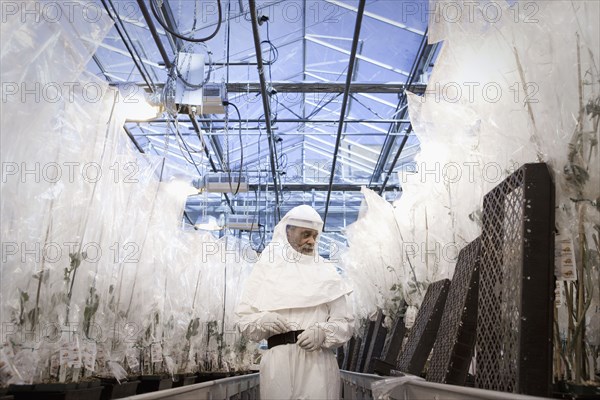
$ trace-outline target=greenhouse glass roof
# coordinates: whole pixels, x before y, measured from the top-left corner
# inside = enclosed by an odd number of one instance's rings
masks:
[[[274,225],[289,209],[299,204],[312,204],[326,220],[322,254],[330,241],[344,241],[343,228],[356,220],[362,198],[360,187],[366,186],[380,192],[389,200],[397,198],[402,191],[396,173],[412,160],[420,146],[408,122],[405,89],[422,94],[438,48],[427,44],[428,1],[371,0],[365,1],[308,0],[251,1],[245,0],[142,0],[136,1],[96,0],[97,8],[110,14],[115,23],[88,66],[89,71],[117,86],[126,94],[141,90],[164,108],[149,119],[131,116],[124,126],[139,152],[167,158],[161,180],[180,179],[200,184],[204,176],[220,171],[233,181],[240,176],[247,178],[248,190],[235,193],[220,193],[204,190],[188,199],[184,219],[190,228],[204,218],[212,216],[228,228],[232,215],[245,215],[259,224],[260,230],[252,232],[234,230],[235,234],[248,237],[259,247],[268,241]],[[186,107],[176,101],[181,81],[178,77],[187,77],[187,88],[198,88],[205,84],[223,88],[229,105],[224,112],[212,113]],[[203,75],[190,73],[199,54],[204,58]],[[206,37],[212,37],[204,42],[188,41]]]

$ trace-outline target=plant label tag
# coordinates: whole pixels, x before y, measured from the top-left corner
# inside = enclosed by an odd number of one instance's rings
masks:
[[[56,353],[51,356],[50,361],[50,376],[53,377],[57,377],[58,375],[60,363],[59,353]]]
[[[130,369],[134,371],[137,371],[139,367],[139,363],[136,350],[135,349],[130,347],[126,350],[125,354],[127,363]]]
[[[151,357],[152,363],[161,362],[163,361],[162,352],[162,347],[160,343],[153,343],[151,346]]]
[[[81,368],[82,364],[81,359],[81,354],[79,346],[79,341],[77,338],[71,343],[71,347],[69,353],[68,365],[74,368]]]
[[[95,365],[97,350],[96,343],[91,341],[86,343],[84,347],[83,356],[83,362],[85,369],[91,371],[95,371]]]
[[[561,281],[556,281],[555,292],[555,308],[559,308],[565,305],[565,297],[564,288]]]
[[[555,275],[557,280],[573,281],[577,280],[575,257],[573,242],[571,238],[568,238],[564,235],[557,235],[555,243]]]
[[[69,342],[63,342],[61,345],[59,352],[59,357],[60,365],[67,365],[69,360],[70,349],[71,347]]]

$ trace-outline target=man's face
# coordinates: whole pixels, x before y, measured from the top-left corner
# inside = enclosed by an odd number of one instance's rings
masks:
[[[286,230],[287,234],[287,238],[292,248],[300,253],[307,255],[312,255],[314,252],[315,243],[318,236],[318,231],[313,229],[306,228],[294,226],[289,226]]]

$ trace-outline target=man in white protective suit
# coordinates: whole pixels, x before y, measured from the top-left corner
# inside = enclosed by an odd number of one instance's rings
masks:
[[[241,301],[236,310],[239,330],[252,341],[267,339],[269,350],[264,354],[260,364],[260,395],[262,400],[273,399],[340,399],[340,376],[337,362],[333,349],[342,345],[352,337],[354,319],[348,296],[351,291],[350,286],[338,274],[333,264],[320,257],[317,250],[318,237],[323,227],[323,220],[311,206],[301,205],[290,210],[275,228],[272,240],[262,253],[249,276]]]

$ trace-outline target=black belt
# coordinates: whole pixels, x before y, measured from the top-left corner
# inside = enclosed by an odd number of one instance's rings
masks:
[[[293,344],[297,342],[298,336],[305,331],[301,330],[297,330],[295,331],[291,331],[281,334],[273,335],[267,339],[268,343],[268,349],[272,348],[279,345],[289,344]]]

